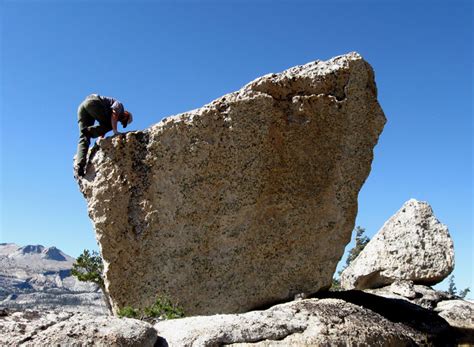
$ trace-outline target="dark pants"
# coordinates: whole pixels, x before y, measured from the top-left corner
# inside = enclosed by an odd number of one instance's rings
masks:
[[[76,166],[80,168],[84,168],[86,164],[88,148],[89,148],[91,138],[96,138],[105,134],[112,129],[111,122],[111,116],[107,114],[107,113],[99,98],[94,95],[89,95],[80,105],[78,109],[78,124],[80,133],[78,146],[77,149]],[[98,121],[99,125],[94,125],[95,121]]]

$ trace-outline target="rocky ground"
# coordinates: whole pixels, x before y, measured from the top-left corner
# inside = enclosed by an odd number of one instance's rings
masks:
[[[418,301],[413,301],[391,290],[399,291],[393,286],[378,290],[378,295],[358,290],[319,293],[318,297],[298,300],[273,306],[267,309],[238,314],[199,316],[157,322],[153,325],[132,319],[90,315],[83,313],[24,310],[20,312],[0,311],[0,345],[16,345],[35,346],[39,345],[112,346],[218,346],[225,345],[248,346],[331,346],[337,345],[404,346],[426,345],[431,346],[447,346],[459,344],[474,344],[474,304],[425,287],[414,286]],[[421,302],[435,310],[419,306]]]
[[[330,298],[300,300],[275,306],[265,311],[256,311],[235,315],[222,315],[207,317],[196,317],[160,322],[155,325],[159,335],[165,339],[169,346],[214,346],[228,344],[267,346],[342,345],[375,345],[379,344],[394,345],[405,345],[425,343],[435,344],[445,342],[443,337],[452,333],[449,325],[434,314],[402,303],[391,303],[398,312],[398,319],[393,319],[388,311],[369,309],[364,306],[365,301],[378,305],[384,305],[387,299],[374,298],[371,294],[353,293],[344,293],[344,299]],[[416,311],[417,317],[411,316]]]
[[[108,316],[99,316],[82,312],[60,311],[39,311],[33,310],[11,311],[3,309],[0,313],[0,346],[115,346],[153,346],[157,338],[156,332],[150,324],[138,320]]]

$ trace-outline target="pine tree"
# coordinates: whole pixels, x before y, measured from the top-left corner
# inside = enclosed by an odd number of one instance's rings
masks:
[[[459,297],[464,299],[470,291],[470,290],[469,286],[468,288],[464,288],[466,289],[460,291],[458,295],[459,295]]]
[[[464,299],[470,291],[470,288],[468,287],[458,292],[454,281],[454,275],[451,275],[449,278],[448,288],[448,292],[450,295],[457,296]]]
[[[338,291],[342,289],[341,288],[340,279],[336,278],[333,278],[332,281],[331,287],[330,289],[334,291]]]
[[[359,226],[357,226],[355,230],[356,234],[355,245],[349,252],[348,256],[346,260],[346,264],[344,268],[347,268],[353,260],[355,260],[357,257],[362,251],[368,243],[370,240],[367,236],[363,235],[365,232],[365,228],[363,228]]]
[[[454,275],[452,275],[449,277],[448,292],[449,294],[454,296],[455,295],[457,294],[457,289],[454,282]]]
[[[104,295],[106,306],[110,313],[112,313],[112,309],[109,296],[106,290],[103,278],[103,262],[101,257],[99,253],[95,251],[84,250],[83,252],[76,260],[70,273],[80,281],[90,282],[94,283],[99,286],[102,291]]]
[[[346,263],[342,269],[338,273],[339,277],[343,271],[349,266],[351,262],[357,258],[357,257],[363,250],[370,240],[371,239],[364,235],[366,229],[359,226],[357,226],[354,230],[356,234],[355,242],[355,246],[349,250],[348,255],[346,259]],[[340,279],[333,278],[331,289],[334,290],[340,290]]]

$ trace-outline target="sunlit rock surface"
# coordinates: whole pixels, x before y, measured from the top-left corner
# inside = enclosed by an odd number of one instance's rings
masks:
[[[148,323],[133,319],[91,315],[86,313],[61,311],[46,311],[26,310],[15,312],[0,310],[0,346],[28,346],[32,347],[41,346],[118,346],[153,347],[157,337],[156,330]]]
[[[452,327],[435,313],[404,301],[388,299],[360,292],[340,292],[331,294],[334,298],[300,300],[275,306],[263,311],[254,311],[241,314],[234,314],[207,316],[198,316],[155,323],[159,337],[157,346],[162,347],[194,346],[207,347],[224,345],[269,347],[274,346],[408,346],[422,345],[427,346],[440,346],[451,345],[457,341],[467,341],[458,339],[458,331]]]
[[[367,245],[359,255],[341,274],[341,286],[346,289],[358,289],[375,288],[387,285],[400,280],[412,281],[416,284],[433,285],[440,282],[450,274],[454,268],[454,247],[447,226],[439,222],[435,216],[431,207],[428,203],[411,199],[405,203],[399,211],[389,219]]]

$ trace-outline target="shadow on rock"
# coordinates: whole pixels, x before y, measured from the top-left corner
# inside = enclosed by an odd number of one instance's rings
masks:
[[[154,347],[169,347],[169,345],[165,338],[164,338],[160,336],[159,335],[155,343]]]
[[[348,291],[334,291],[320,292],[312,296],[314,298],[329,298],[340,299],[353,304],[363,307],[379,314],[390,321],[403,324],[423,333],[430,337],[428,343],[436,345],[441,345],[446,346],[462,343],[474,344],[474,331],[471,329],[461,329],[450,326],[446,320],[439,316],[436,312],[429,310],[405,300],[392,298],[387,298],[367,293],[357,290],[350,290]]]

